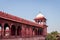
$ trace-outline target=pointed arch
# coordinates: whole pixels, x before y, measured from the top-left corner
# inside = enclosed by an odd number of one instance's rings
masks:
[[[12,25],[11,28],[11,35],[14,36],[15,36],[16,32],[16,28],[15,25]]]
[[[37,29],[35,29],[35,35],[37,35]]]
[[[9,23],[5,23],[4,26],[4,36],[8,36],[10,34],[6,32],[9,31],[10,29],[9,25],[7,24]]]
[[[18,36],[21,35],[21,30],[22,30],[21,26],[18,26],[17,29],[17,34]]]

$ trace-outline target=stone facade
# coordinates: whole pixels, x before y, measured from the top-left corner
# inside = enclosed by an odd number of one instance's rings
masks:
[[[42,37],[42,40],[45,40],[45,36],[47,35],[47,25],[43,23],[47,22],[46,21],[46,19],[44,18],[35,19],[37,18],[33,19],[35,20],[35,22],[29,21],[28,20],[17,17],[6,13],[0,11],[0,39],[5,40],[11,40],[9,39],[14,40],[20,39],[19,40],[23,39],[24,40],[25,37],[26,40],[31,39],[32,40],[33,38],[37,38],[33,40],[37,40]],[[40,23],[39,24],[39,22],[40,22]]]

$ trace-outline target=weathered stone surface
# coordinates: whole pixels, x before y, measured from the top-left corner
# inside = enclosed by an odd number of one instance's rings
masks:
[[[12,38],[8,39],[10,38],[6,39],[0,39],[1,40],[45,40],[45,37],[30,37],[28,38]]]
[[[0,40],[45,40],[45,37],[43,37],[47,35],[47,25],[44,23],[46,23],[46,19],[42,18],[43,19],[38,18],[40,19],[35,19],[35,22],[29,21],[30,20],[26,20],[22,18],[21,18],[8,14],[5,13],[0,11]]]

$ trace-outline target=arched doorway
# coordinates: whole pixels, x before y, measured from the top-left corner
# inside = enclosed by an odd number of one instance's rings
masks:
[[[22,30],[21,26],[18,26],[17,31],[17,35],[20,36],[21,34],[21,30]]]
[[[9,32],[10,29],[8,23],[5,23],[4,26],[4,36],[9,36],[10,33]]]
[[[37,35],[37,29],[35,29],[35,35]]]
[[[16,28],[15,25],[12,25],[11,28],[11,35],[14,36],[15,36],[16,32]]]
[[[0,36],[2,36],[2,27],[0,23]]]
[[[42,35],[43,31],[43,28],[38,28],[38,35]]]

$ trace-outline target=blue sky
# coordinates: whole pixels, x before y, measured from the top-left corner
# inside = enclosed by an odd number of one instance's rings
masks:
[[[55,31],[56,31],[60,32],[60,0],[0,0],[0,11],[4,11],[5,12],[16,16],[21,17],[25,19],[33,21],[33,20],[38,13],[39,15],[39,11],[42,12],[43,15],[47,18],[48,32]]]

